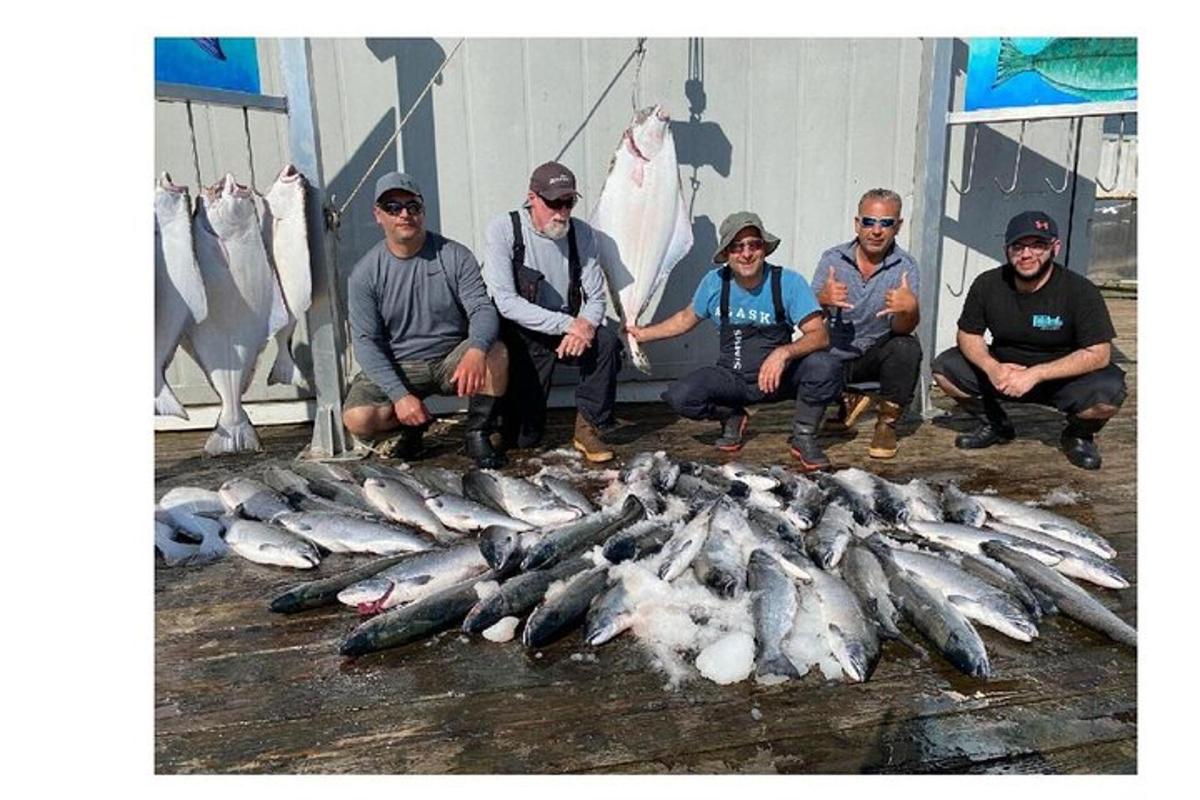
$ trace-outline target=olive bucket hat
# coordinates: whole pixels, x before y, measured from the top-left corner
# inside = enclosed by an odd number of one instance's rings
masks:
[[[765,244],[764,258],[773,253],[780,243],[780,239],[766,230],[757,214],[746,211],[740,211],[726,217],[720,226],[718,247],[713,257],[713,263],[724,264],[728,260],[725,251],[735,237],[743,228],[753,227],[758,230]]]

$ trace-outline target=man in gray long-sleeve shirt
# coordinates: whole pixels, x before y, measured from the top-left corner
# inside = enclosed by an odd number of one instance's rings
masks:
[[[344,403],[343,423],[358,438],[370,441],[400,429],[401,456],[412,459],[420,450],[421,435],[432,419],[422,399],[431,394],[455,394],[469,397],[466,427],[466,452],[482,467],[497,467],[504,463],[488,438],[507,379],[507,350],[497,339],[500,324],[495,310],[489,299],[476,261],[467,247],[425,229],[423,200],[418,184],[408,175],[392,172],[377,181],[374,215],[386,237],[357,262],[348,282],[348,305],[354,351],[362,371],[353,378]]]
[[[544,432],[546,401],[556,360],[579,366],[581,381],[576,391],[577,411],[573,444],[591,462],[611,461],[613,453],[603,442],[600,431],[614,426],[616,378],[621,366],[622,343],[605,324],[605,282],[596,258],[595,231],[584,221],[570,218],[577,197],[575,176],[563,165],[550,161],[533,171],[525,207],[495,217],[486,228],[483,278],[501,316],[501,336],[509,351],[509,390],[504,399],[502,432],[508,444],[523,448],[537,446]]]

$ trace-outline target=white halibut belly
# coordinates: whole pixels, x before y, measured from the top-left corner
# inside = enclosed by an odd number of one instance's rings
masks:
[[[155,212],[155,414],[172,415],[187,419],[187,413],[166,382],[165,373],[185,332],[197,321],[203,320],[208,312],[204,285],[194,254],[191,229],[191,204],[187,189],[173,185],[165,172],[156,191]]]

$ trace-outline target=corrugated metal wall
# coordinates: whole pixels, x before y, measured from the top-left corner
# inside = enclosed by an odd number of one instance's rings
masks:
[[[466,40],[347,209],[338,239],[339,290],[357,259],[380,238],[370,212],[372,182],[385,171],[404,168],[422,183],[429,208],[427,225],[481,253],[487,220],[520,204],[533,166],[556,157],[577,172],[585,217],[598,198],[611,156],[637,103],[662,105],[671,113],[685,195],[692,209],[695,246],[669,279],[656,320],[683,306],[710,264],[721,219],[735,210],[753,209],[783,241],[771,260],[811,277],[821,250],[852,237],[852,218],[861,192],[878,185],[895,189],[912,210],[922,43],[916,39],[648,39],[639,70],[634,39],[478,39]],[[1019,123],[979,127],[973,192],[961,197],[948,187],[936,349],[951,344],[961,298],[957,286],[997,262],[1003,223],[1015,209],[1039,205],[1071,224],[1071,266],[1087,264],[1086,228],[1099,158],[1099,120],[1082,123],[1078,184],[1062,196],[1052,193],[1041,178],[1062,182],[1066,151],[1067,121],[1029,123],[1017,193],[1003,196],[991,179],[1010,180]],[[318,39],[312,41],[314,89],[327,191],[343,204],[458,39]],[[286,122],[270,112],[249,112],[250,150],[242,111],[193,107],[201,180],[209,184],[229,170],[246,183],[252,151],[257,189],[265,190],[287,157]],[[183,104],[158,102],[156,166],[180,181],[195,185],[191,138]],[[685,337],[648,346],[656,380],[674,377],[715,357],[716,333],[705,324]],[[181,352],[167,376],[189,406],[217,401],[194,364]],[[302,399],[296,388],[264,386],[275,345],[267,345],[248,401]],[[264,94],[281,94],[275,41],[258,40]],[[967,160],[963,127],[951,129],[948,176],[962,186]],[[966,62],[965,44],[957,42],[955,60],[960,73]],[[904,229],[898,243],[908,249],[912,230]],[[559,381],[574,381],[571,370],[560,370]],[[625,379],[645,379],[629,368]]]

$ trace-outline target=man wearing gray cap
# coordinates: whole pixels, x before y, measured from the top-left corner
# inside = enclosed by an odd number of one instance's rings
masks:
[[[1119,409],[1126,396],[1123,370],[1111,363],[1111,341],[1116,335],[1104,300],[1095,284],[1053,262],[1061,249],[1056,222],[1043,211],[1025,211],[1011,218],[1005,233],[1006,263],[980,275],[971,284],[958,323],[957,346],[944,351],[932,363],[933,378],[947,394],[981,423],[975,430],[957,436],[955,446],[972,450],[1011,441],[1016,433],[999,400],[1054,406],[1068,416],[1059,444],[1070,463],[1086,470],[1100,469],[1101,457],[1093,437]],[[992,334],[990,346],[984,339],[985,330]]]
[[[609,462],[614,454],[602,439],[601,431],[616,425],[614,414],[617,375],[621,366],[622,345],[616,334],[605,325],[605,282],[596,258],[595,232],[587,223],[570,216],[578,196],[574,174],[558,162],[547,162],[533,170],[524,207],[492,218],[485,232],[483,278],[501,316],[501,336],[509,351],[509,383],[503,406],[502,431],[507,444],[521,448],[537,446],[544,433],[547,397],[555,365],[559,361],[579,368],[573,445],[590,462]]]
[[[817,443],[817,433],[826,406],[839,396],[844,375],[841,361],[827,350],[830,339],[817,300],[802,274],[764,261],[778,246],[781,240],[767,231],[756,213],[738,212],[724,219],[719,230],[720,241],[712,262],[726,265],[708,273],[697,288],[691,304],[661,323],[643,327],[627,326],[628,334],[640,343],[677,336],[694,328],[702,318],[713,319],[720,329],[720,352],[717,364],[695,370],[674,382],[663,395],[663,400],[678,413],[690,419],[712,419],[722,422],[722,433],[714,444],[725,452],[737,452],[742,446],[748,425],[746,406],[795,397],[790,453],[804,471],[827,469],[831,464]],[[797,326],[803,336],[792,341]]]
[[[419,186],[410,175],[392,171],[376,181],[374,217],[385,238],[363,256],[353,268],[348,284],[349,318],[355,355],[362,370],[353,378],[344,403],[343,423],[358,439],[376,443],[399,430],[399,454],[406,459],[419,455],[422,434],[433,419],[422,399],[434,393],[469,397],[465,433],[467,454],[481,467],[501,467],[503,460],[487,438],[494,424],[498,397],[504,394],[507,371],[507,351],[498,340],[499,319],[486,291],[477,262],[467,247],[426,229],[423,198]]]

